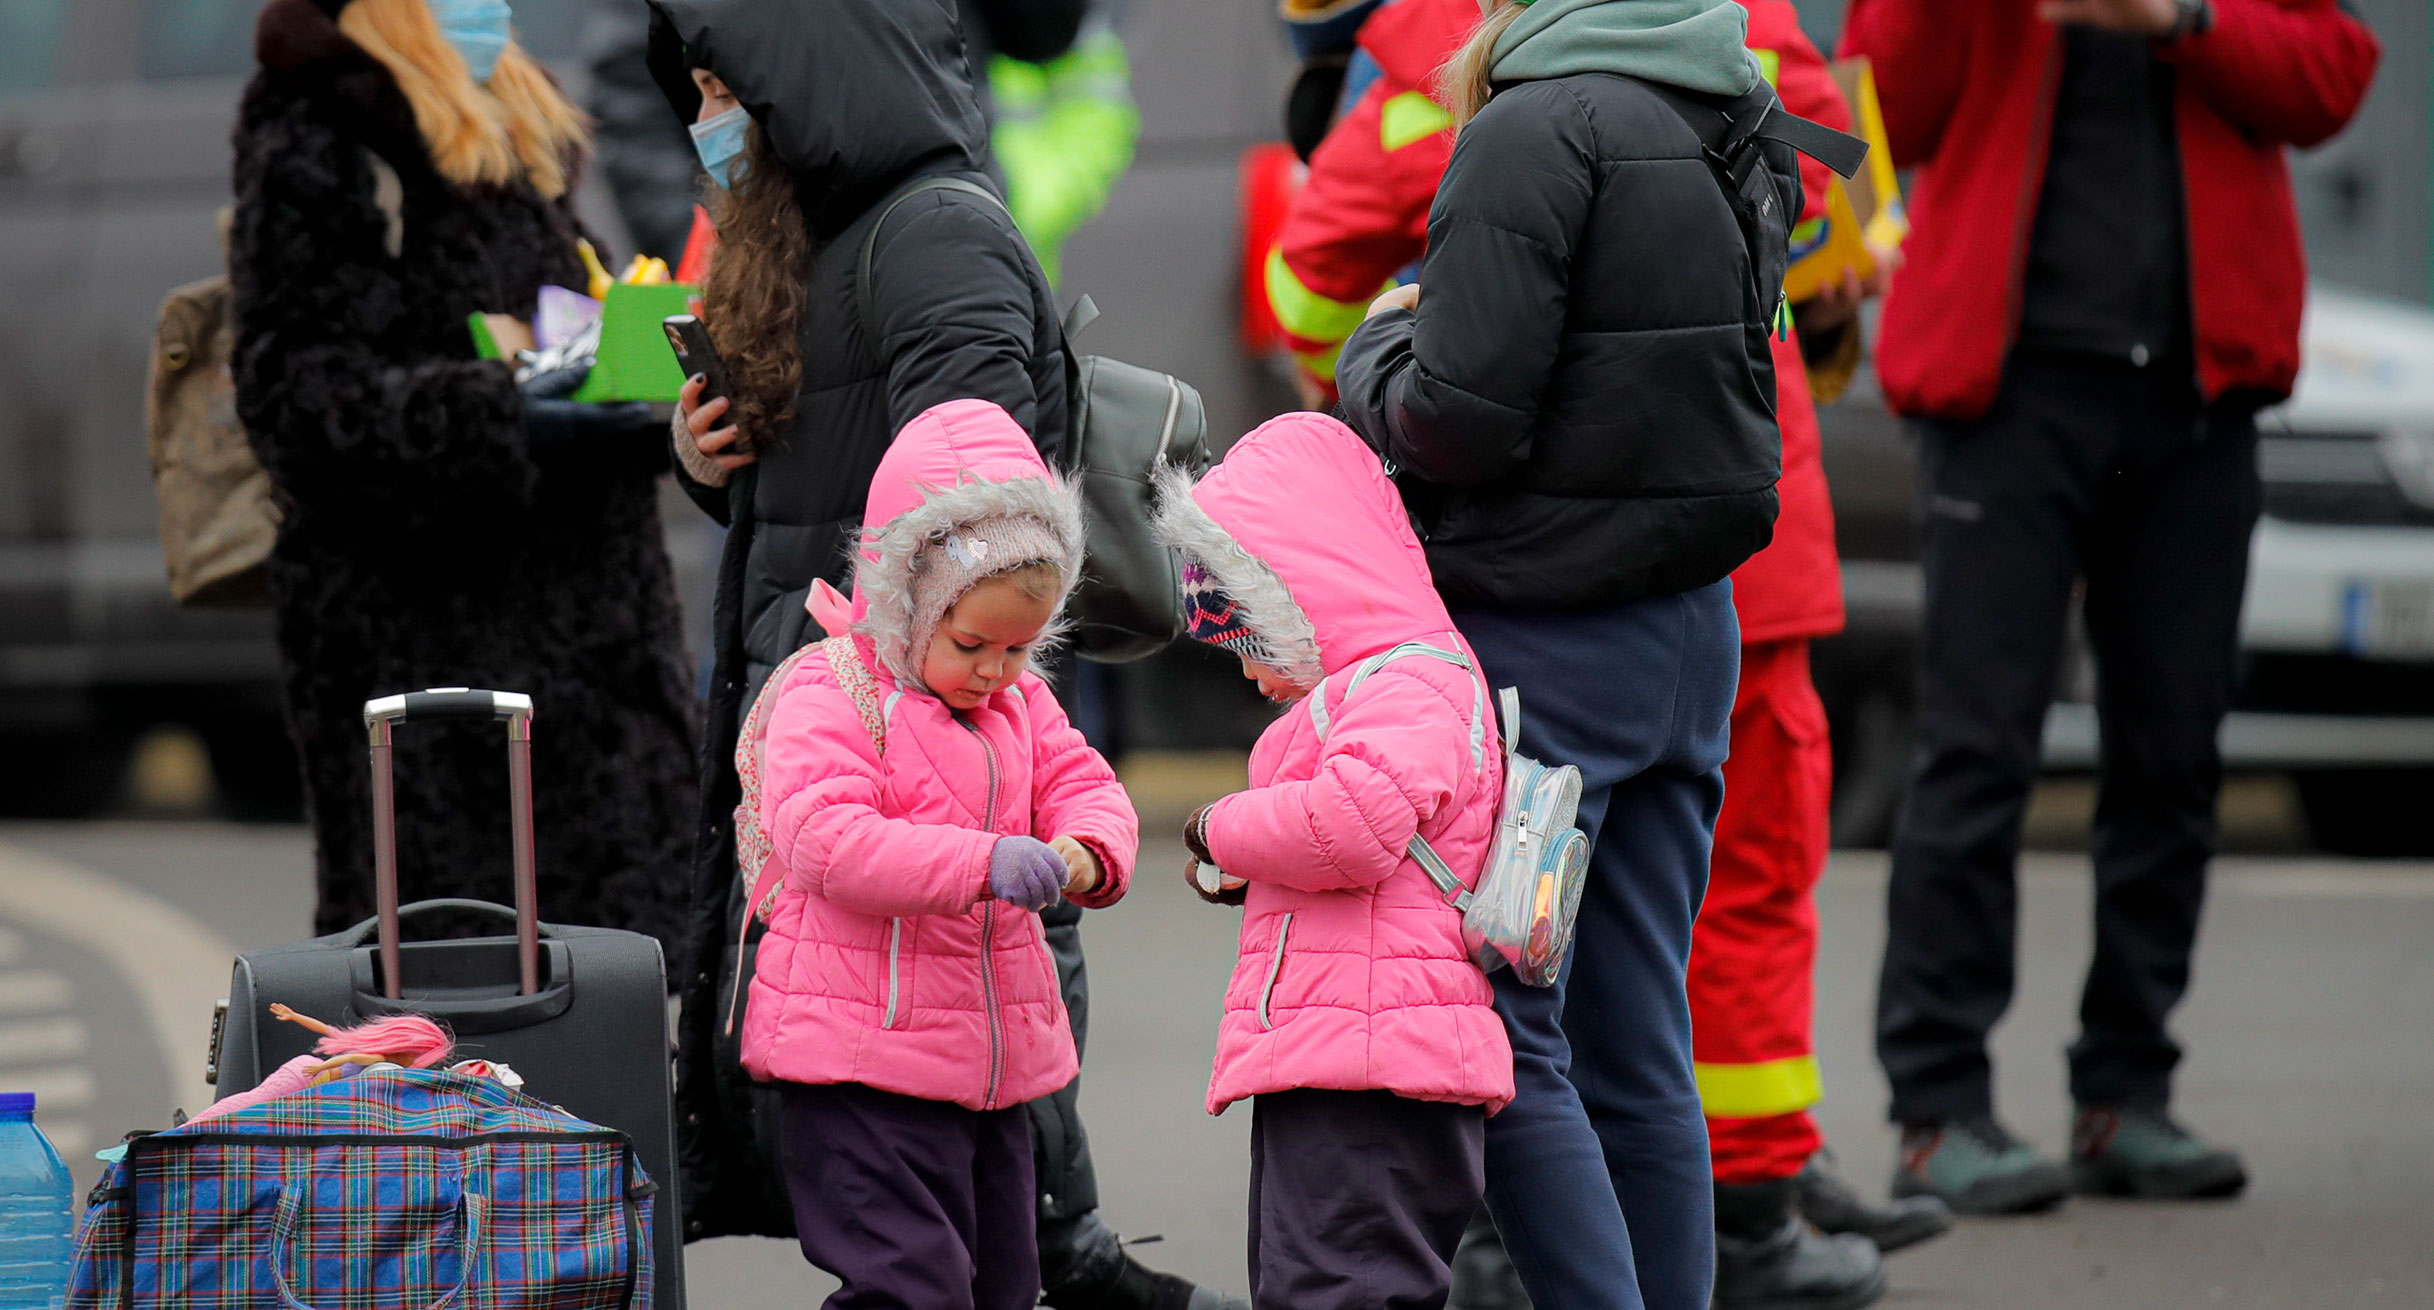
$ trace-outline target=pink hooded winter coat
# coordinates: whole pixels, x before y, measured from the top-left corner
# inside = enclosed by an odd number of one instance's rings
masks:
[[[1003,410],[979,400],[933,407],[906,426],[880,464],[867,504],[866,533],[854,587],[855,640],[886,709],[883,756],[823,653],[803,658],[782,686],[767,728],[761,814],[784,882],[759,955],[742,1037],[742,1065],[756,1078],[810,1084],[853,1083],[985,1111],[1046,1096],[1077,1075],[1077,1054],[1039,918],[988,897],[988,857],[1000,835],[1075,836],[1097,855],[1106,877],[1077,903],[1104,908],[1125,893],[1137,848],[1138,816],[1109,766],[1071,726],[1047,686],[1033,673],[960,716],[918,684],[918,657],[930,634],[911,631],[910,582],[914,554],[948,526],[1003,512],[1034,513],[1069,544],[1068,579],[1078,570],[1082,542],[1079,500],[1055,486],[1026,434]]]
[[[1475,882],[1489,849],[1502,782],[1497,732],[1467,670],[1433,658],[1409,655],[1384,666],[1348,695],[1349,672],[1323,685],[1330,722],[1323,741],[1305,702],[1298,702],[1260,737],[1250,761],[1250,789],[1217,802],[1206,821],[1207,846],[1225,873],[1248,880],[1238,962],[1227,991],[1208,1103],[1212,1114],[1243,1097],[1290,1089],[1388,1090],[1408,1098],[1501,1107],[1514,1096],[1513,1057],[1484,973],[1464,952],[1459,916],[1404,850],[1416,830],[1468,882]],[[1421,641],[1475,660],[1441,604],[1401,501],[1372,452],[1342,423],[1306,412],[1273,420],[1243,439],[1186,497],[1171,478],[1159,512],[1160,535],[1213,575],[1282,669],[1305,686],[1406,642]]]

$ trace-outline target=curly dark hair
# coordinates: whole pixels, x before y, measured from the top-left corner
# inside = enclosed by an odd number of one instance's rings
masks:
[[[756,121],[747,127],[745,151],[732,190],[710,189],[709,203],[720,241],[703,288],[705,326],[725,367],[733,398],[729,420],[739,425],[741,441],[758,448],[774,441],[792,419],[803,372],[800,338],[812,241],[788,171]]]

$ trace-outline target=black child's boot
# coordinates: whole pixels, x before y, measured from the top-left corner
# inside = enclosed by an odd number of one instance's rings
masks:
[[[1881,1255],[1869,1239],[1852,1234],[1830,1236],[1817,1231],[1799,1216],[1797,1180],[1788,1178],[1749,1184],[1715,1185],[1717,1259],[1714,1304],[1717,1310],[1852,1310],[1872,1304],[1884,1294],[1886,1282]]]
[[[1452,1261],[1450,1296],[1446,1310],[1533,1310],[1489,1211],[1483,1206],[1477,1210],[1466,1229]]]
[[[1041,1229],[1043,1304],[1055,1310],[1250,1310],[1247,1302],[1173,1275],[1151,1270],[1132,1257],[1119,1238],[1093,1211],[1070,1219],[1042,1222]]]

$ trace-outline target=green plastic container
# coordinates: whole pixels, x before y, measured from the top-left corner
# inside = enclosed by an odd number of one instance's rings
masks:
[[[674,403],[685,379],[663,330],[664,318],[690,312],[689,300],[698,290],[687,284],[669,283],[653,285],[613,284],[605,302],[601,338],[595,367],[571,399],[586,402],[640,401]],[[503,354],[478,315],[472,315],[468,320],[479,358],[500,358]]]

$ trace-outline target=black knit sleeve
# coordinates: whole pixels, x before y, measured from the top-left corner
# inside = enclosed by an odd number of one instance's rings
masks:
[[[1417,310],[1384,312],[1358,327],[1341,353],[1337,378],[1347,420],[1374,448],[1430,482],[1459,486],[1494,481],[1527,460],[1540,403],[1554,369],[1565,322],[1573,249],[1593,199],[1593,149],[1587,117],[1568,88],[1544,82],[1524,84],[1500,94],[1460,135],[1431,213]]]
[[[473,358],[470,337],[460,358],[403,352],[399,346],[415,294],[387,246],[389,221],[375,199],[375,168],[365,147],[342,135],[304,101],[267,95],[259,85],[249,94],[237,137],[236,198],[229,258],[238,329],[233,369],[240,416],[271,479],[309,516],[359,516],[406,531],[463,522],[468,513],[512,513],[529,503],[537,475],[526,448],[521,399],[506,366]],[[409,198],[405,222],[416,221]]]

